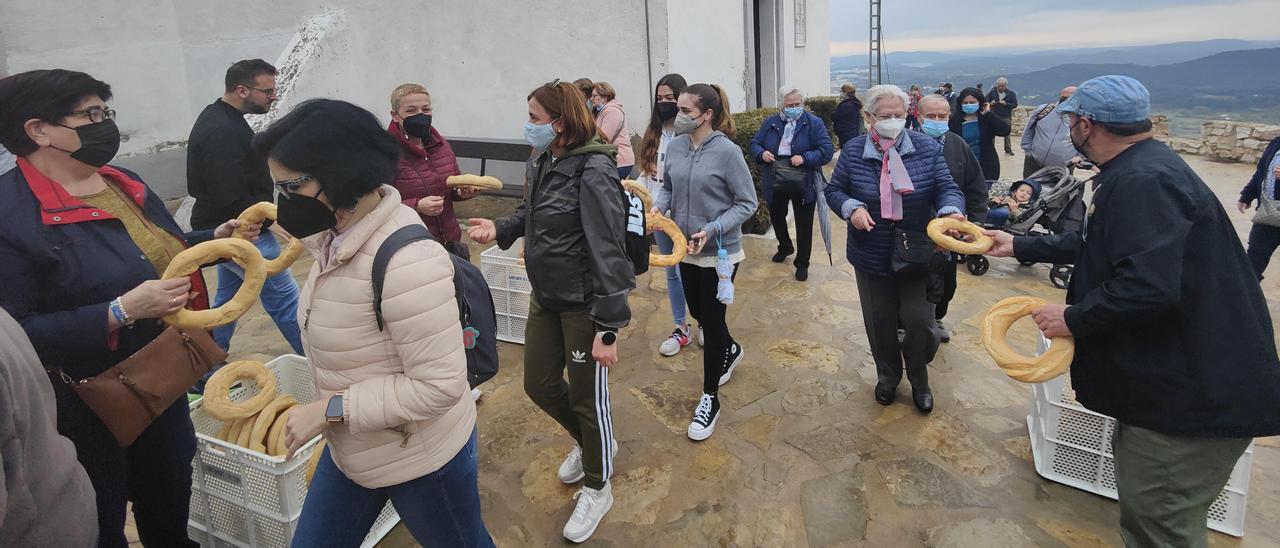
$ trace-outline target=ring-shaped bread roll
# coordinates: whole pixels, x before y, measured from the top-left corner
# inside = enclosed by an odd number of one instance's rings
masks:
[[[298,403],[292,395],[283,394],[276,397],[255,416],[249,439],[248,449],[262,453],[268,454],[266,436],[280,413]]]
[[[232,430],[236,423],[236,421],[224,421],[221,427],[215,436],[215,438],[221,441],[228,441]],[[231,443],[235,443],[233,439]]]
[[[982,228],[971,222],[948,217],[942,217],[932,220],[927,226],[926,233],[939,246],[954,252],[969,255],[976,255],[984,253],[990,249],[994,243],[994,239],[985,234]],[[957,239],[946,233],[951,230],[958,230],[974,237],[974,241],[970,242]]]
[[[687,246],[687,241],[684,235],[674,221],[662,215],[648,215],[646,219],[647,230],[659,230],[666,234],[674,243],[672,253],[665,255],[650,253],[649,264],[654,267],[670,267],[679,264],[686,254]]]
[[[260,293],[266,278],[265,260],[259,250],[251,243],[237,238],[225,238],[201,243],[183,251],[173,258],[161,278],[170,279],[188,276],[202,266],[220,258],[231,258],[244,268],[243,284],[230,301],[219,307],[207,310],[193,311],[185,308],[162,318],[167,324],[183,329],[209,329],[233,322],[250,309]]]
[[[625,179],[620,182],[625,190],[630,193],[641,199],[646,216],[653,207],[652,197],[646,186],[632,179]]]
[[[470,174],[462,174],[448,177],[445,182],[450,188],[465,187],[476,188],[482,190],[501,190],[503,186],[502,182],[495,177],[489,176],[482,176]]]
[[[1074,354],[1074,340],[1070,337],[1054,337],[1047,351],[1036,357],[1025,356],[1014,350],[1006,341],[1007,331],[1014,322],[1046,304],[1046,300],[1025,296],[1006,298],[999,302],[988,311],[982,322],[982,340],[989,354],[1009,377],[1020,382],[1039,383],[1055,378],[1068,370]]]
[[[206,384],[203,401],[203,407],[208,414],[221,421],[244,419],[257,414],[276,398],[276,379],[273,373],[260,362],[252,361],[237,361],[226,365],[213,374]],[[230,386],[235,382],[244,379],[253,379],[259,392],[245,401],[237,403],[230,400]]]
[[[240,419],[231,421],[232,426],[228,431],[227,437],[222,440],[234,445],[238,443],[238,440],[245,426],[246,420],[244,419]]]
[[[296,406],[292,406],[283,410],[274,422],[267,437],[268,442],[267,445],[269,455],[282,457],[287,455],[287,446],[284,441],[286,438],[287,422],[292,411]]]
[[[267,276],[273,276],[283,271],[294,263],[306,249],[300,239],[293,238],[280,252],[276,258],[266,261],[266,268]],[[268,219],[274,221],[277,217],[277,206],[270,202],[259,202],[246,209],[237,219],[242,227],[249,224],[256,224]],[[232,235],[234,237],[247,240],[243,232],[243,228],[236,228]]]

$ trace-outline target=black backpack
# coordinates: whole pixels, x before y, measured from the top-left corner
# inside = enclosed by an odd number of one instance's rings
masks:
[[[495,309],[489,287],[480,270],[468,261],[449,253],[454,269],[455,298],[459,309],[459,319],[463,329],[464,347],[466,352],[468,381],[473,388],[495,376],[499,368],[496,337],[497,331]],[[372,279],[374,298],[373,306],[379,331],[383,330],[384,324],[381,307],[383,286],[389,261],[399,249],[413,242],[434,239],[424,225],[413,224],[399,228],[381,244],[375,255],[372,271]]]
[[[638,276],[645,273],[649,268],[650,241],[646,233],[646,219],[647,213],[644,209],[642,200],[638,197],[623,189],[623,194],[627,207],[626,231],[625,240],[625,251],[633,266],[634,274]],[[580,184],[585,167],[586,161],[577,169],[576,176]]]

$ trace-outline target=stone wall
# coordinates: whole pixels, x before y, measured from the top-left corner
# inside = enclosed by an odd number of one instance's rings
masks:
[[[1037,108],[1033,106],[1019,106],[1014,109],[1012,121],[1012,129],[1011,136],[1021,137],[1021,136],[1029,118]],[[1156,137],[1162,140],[1169,140],[1169,129],[1168,116],[1161,114],[1151,114],[1150,118],[1153,124],[1153,130]]]
[[[1215,160],[1249,163],[1256,163],[1265,149],[1271,141],[1280,136],[1280,126],[1222,120],[1210,120],[1203,123],[1200,139],[1175,138],[1170,140],[1170,144],[1177,152],[1202,155]]]

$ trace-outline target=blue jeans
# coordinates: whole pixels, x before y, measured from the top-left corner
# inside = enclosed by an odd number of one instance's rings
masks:
[[[292,543],[293,547],[358,547],[389,499],[416,541],[426,547],[490,547],[495,546],[483,523],[477,480],[477,436],[474,429],[469,441],[449,462],[437,471],[397,485],[374,489],[364,488],[351,481],[335,466],[327,447],[318,463]]]
[[[273,320],[279,330],[296,354],[304,354],[297,318],[297,309],[300,290],[289,269],[267,278],[260,294],[261,305]],[[244,269],[232,262],[217,264],[218,286],[213,302],[215,307],[230,301],[243,284]],[[280,254],[280,247],[275,236],[265,230],[255,243],[266,259],[272,260]],[[235,322],[212,329],[212,336],[216,343],[225,350],[229,349],[229,344],[235,329]]]
[[[674,324],[683,329],[686,324],[686,307],[683,288],[678,266],[666,267],[666,277],[668,294],[673,316]],[[654,233],[658,248],[661,254],[671,254],[675,243],[664,233],[656,230]]]

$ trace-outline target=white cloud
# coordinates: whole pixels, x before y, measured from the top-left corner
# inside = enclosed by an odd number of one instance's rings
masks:
[[[1273,40],[1280,36],[1277,25],[1280,20],[1280,3],[1275,0],[1246,0],[1226,7],[1219,5],[1189,5],[1139,11],[1076,10],[1051,12],[1042,10],[999,18],[998,28],[990,29],[968,26],[961,32],[936,33],[914,32],[909,25],[885,23],[886,51],[948,51],[999,48],[1014,49],[1132,45],[1223,38]],[[830,50],[832,56],[867,54],[866,40],[831,41]]]

